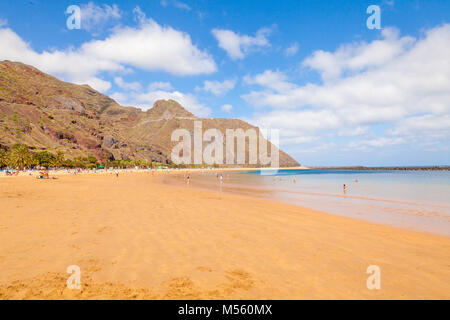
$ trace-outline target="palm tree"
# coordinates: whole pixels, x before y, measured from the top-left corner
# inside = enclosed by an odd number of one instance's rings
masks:
[[[27,146],[23,144],[15,144],[8,153],[8,164],[14,167],[17,167],[21,169],[32,165],[33,163],[32,155],[29,151],[28,146]]]
[[[0,149],[0,168],[6,167],[7,165],[7,156],[6,152],[2,149]]]
[[[56,155],[54,157],[53,165],[58,168],[62,166],[64,166],[63,165],[65,161],[65,155],[63,151],[57,151]]]

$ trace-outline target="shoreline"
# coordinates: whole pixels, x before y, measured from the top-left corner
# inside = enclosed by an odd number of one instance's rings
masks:
[[[164,174],[168,171],[173,174],[182,173],[189,171],[196,172],[216,172],[247,171],[262,171],[285,170],[307,170],[312,168],[301,166],[296,167],[289,167],[265,168],[267,167],[261,168],[182,168],[176,169],[172,168],[164,169],[137,169],[132,168],[122,169],[107,168],[109,169],[87,170],[82,170],[82,172],[77,174],[103,174],[112,173],[117,170],[121,173],[131,173],[129,172],[137,173],[154,172],[160,174]],[[57,175],[68,175],[73,174],[76,168],[72,168],[68,169],[56,169],[48,170],[50,174]],[[19,171],[19,174],[16,176],[37,176],[41,170],[33,170]],[[0,177],[13,177],[17,175],[10,176],[6,176],[3,169],[3,172],[0,171]]]
[[[449,299],[450,285],[450,241],[448,237],[398,229],[316,211],[274,201],[167,185],[160,182],[161,175],[123,172],[118,179],[112,175],[63,175],[57,180],[44,181],[28,177],[0,180],[0,195],[7,199],[0,214],[0,299],[104,299],[108,298],[139,299],[406,299]],[[66,267],[73,264],[80,265],[87,286],[76,292],[65,289]],[[365,285],[367,277],[366,268],[370,265],[379,265],[382,271],[382,290],[368,290]]]
[[[411,200],[375,197],[360,195],[306,191],[299,189],[290,189],[286,186],[267,185],[261,182],[249,184],[239,179],[224,180],[221,184],[207,172],[199,173],[192,172],[189,186],[177,175],[165,175],[161,177],[162,182],[169,185],[221,192],[248,197],[275,201],[281,203],[291,204],[303,209],[319,211],[328,214],[360,220],[379,225],[388,226],[399,229],[426,233],[450,237],[450,231],[448,227],[450,220],[448,215],[450,207],[443,203],[423,202]],[[339,208],[335,207],[339,204]]]
[[[372,170],[376,171],[376,170],[380,171],[384,170],[401,171],[450,171],[450,166],[446,165],[447,166],[400,166],[378,167],[352,166],[340,166],[336,167],[332,166],[312,166],[308,169],[331,170],[355,170],[368,171]]]

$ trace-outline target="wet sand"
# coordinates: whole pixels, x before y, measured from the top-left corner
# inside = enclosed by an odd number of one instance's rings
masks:
[[[144,172],[140,173],[103,174],[63,175],[57,180],[38,180],[28,176],[0,178],[0,299],[303,299],[450,299],[450,237],[408,231],[332,215],[274,201],[162,184],[159,177]],[[66,267],[77,264],[81,269],[81,290],[66,289]],[[377,264],[381,269],[381,290],[368,290],[366,268]]]

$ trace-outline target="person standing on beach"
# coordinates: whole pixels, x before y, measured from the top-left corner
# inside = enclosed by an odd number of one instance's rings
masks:
[[[119,171],[117,169],[115,170],[116,178],[120,177],[119,176]]]
[[[346,191],[347,187],[344,183],[343,185],[343,193],[346,194]]]
[[[223,176],[221,173],[219,176],[218,174],[219,184],[220,192],[222,192],[223,180]]]

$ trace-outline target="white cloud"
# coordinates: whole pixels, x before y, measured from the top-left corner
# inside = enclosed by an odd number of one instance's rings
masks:
[[[214,61],[210,55],[194,46],[189,35],[169,27],[162,26],[150,19],[146,21],[137,28],[125,27],[117,30],[107,39],[90,42],[83,45],[83,50],[90,55],[99,56],[109,60],[124,64],[128,64],[141,69],[150,71],[159,70],[168,72],[172,74],[179,75],[209,74],[216,71],[217,67]]]
[[[201,117],[208,117],[211,113],[211,109],[207,107],[200,103],[194,95],[188,93],[184,93],[177,91],[168,91],[159,90],[155,91],[139,94],[135,97],[136,101],[143,110],[149,109],[153,106],[154,102],[161,99],[167,100],[168,99],[172,99],[176,101],[181,104],[184,108],[192,113],[196,116]]]
[[[442,115],[435,115],[429,114],[410,117],[400,120],[393,129],[389,130],[389,135],[393,137],[402,137],[407,140],[409,144],[430,145],[437,145],[443,142],[447,144],[447,149],[449,148],[448,141],[450,141],[450,114]]]
[[[127,27],[116,28],[110,36],[103,40],[94,40],[83,44],[78,48],[69,48],[62,50],[54,50],[38,52],[33,49],[30,44],[21,39],[15,32],[8,28],[0,28],[0,60],[4,59],[21,62],[32,65],[43,71],[71,82],[82,84],[87,83],[97,90],[105,92],[111,87],[110,83],[100,78],[99,74],[106,71],[113,72],[122,72],[131,67],[147,71],[163,71],[177,75],[209,74],[216,71],[217,67],[212,57],[207,53],[198,49],[192,42],[189,35],[169,27],[162,26],[152,20],[143,20],[137,28]]]
[[[244,83],[252,85],[257,85],[272,89],[281,92],[291,90],[295,88],[295,86],[287,81],[288,80],[287,76],[283,73],[279,71],[266,70],[266,71],[262,73],[252,77],[252,76],[247,75],[243,78]]]
[[[396,128],[393,132],[393,134],[410,134],[420,132],[436,132],[450,128],[450,114],[442,115],[433,115],[429,114],[427,115],[417,116],[403,119],[399,122]]]
[[[254,121],[263,127],[271,127],[285,130],[284,134],[291,132],[294,137],[300,132],[300,136],[307,134],[309,135],[317,131],[335,129],[339,128],[340,124],[339,118],[331,112],[324,110],[282,110],[284,111],[273,110],[273,111],[265,113],[256,114]]]
[[[222,111],[229,113],[231,112],[233,108],[232,105],[228,104],[224,104],[226,105],[222,105],[221,108]]]
[[[153,82],[148,85],[148,90],[150,91],[154,91],[159,89],[166,90],[172,90],[173,88],[170,82]]]
[[[379,67],[384,65],[403,53],[411,47],[414,43],[415,39],[411,37],[405,37],[399,38],[398,31],[392,28],[384,28],[382,32],[383,39],[373,41],[369,43],[364,42],[344,45],[334,52],[327,52],[320,50],[313,53],[311,57],[307,58],[303,63],[303,65],[317,71],[321,74],[323,80],[332,80],[341,76],[342,72],[360,72],[367,69]]]
[[[299,48],[299,44],[296,42],[292,44],[287,48],[285,50],[285,55],[288,56],[292,56],[296,54],[298,52]]]
[[[130,106],[131,104],[127,101],[128,97],[125,93],[115,92],[110,95],[110,97],[113,99],[118,103],[121,105],[126,106]]]
[[[173,0],[174,1],[168,0],[161,0],[160,4],[164,7],[173,6],[176,8],[183,10],[190,11],[191,9],[191,7],[185,3],[179,1]]]
[[[322,75],[323,80],[321,84],[308,83],[303,85],[298,85],[289,81],[287,75],[279,71],[268,70],[255,76],[244,77],[244,83],[262,86],[261,90],[254,90],[242,96],[251,105],[268,109],[254,115],[252,122],[258,124],[263,123],[272,127],[282,129],[282,134],[290,138],[297,136],[319,136],[325,144],[330,133],[344,138],[349,148],[392,146],[413,141],[419,144],[432,141],[442,145],[448,144],[450,133],[450,36],[450,23],[426,31],[422,38],[401,37],[392,29],[384,30],[382,39],[367,43],[363,43],[342,46],[334,52],[317,51],[303,61],[303,65],[312,69]]]
[[[106,81],[97,77],[86,77],[88,78],[83,78],[79,80],[74,79],[73,81],[76,83],[83,84],[87,84],[91,86],[93,88],[101,92],[107,92],[111,87],[111,83],[108,81]]]
[[[356,126],[358,127],[345,128],[337,131],[337,135],[343,137],[348,137],[361,136],[367,134],[369,131],[369,126]]]
[[[134,21],[138,22],[140,24],[144,24],[147,19],[146,14],[141,10],[140,6],[136,6],[133,10],[134,17]]]
[[[89,4],[81,4],[81,25],[82,29],[89,31],[93,31],[97,33],[99,29],[103,28],[108,22],[120,20],[122,14],[118,6],[114,4],[115,5],[110,6],[105,4],[102,6],[97,5],[92,2],[87,3]]]
[[[141,90],[141,84],[138,82],[126,82],[120,77],[116,77],[115,76],[114,81],[120,88],[127,90],[137,91]]]
[[[18,35],[8,28],[0,29],[0,60],[7,60],[18,61],[32,65],[43,71],[62,78],[65,80],[81,84],[88,84],[96,89],[104,92],[110,88],[111,84],[95,76],[102,71],[123,71],[124,67],[118,63],[95,56],[88,56],[81,49],[77,50],[70,48],[64,51],[55,50],[53,51],[44,51],[41,53],[34,51],[29,44],[22,40]]]
[[[195,88],[198,90],[203,90],[211,93],[217,96],[223,96],[235,87],[236,81],[236,80],[232,79],[234,80],[225,80],[221,82],[219,81],[204,81],[204,84],[202,88]]]
[[[213,29],[212,32],[213,36],[217,39],[219,47],[223,49],[227,52],[231,59],[235,60],[239,59],[243,59],[251,50],[256,50],[263,47],[268,47],[270,44],[267,37],[272,32],[270,28],[262,28],[257,31],[256,36],[240,35],[231,30],[217,29]]]
[[[399,145],[403,144],[407,142],[406,140],[400,137],[377,137],[379,138],[368,139],[364,139],[357,141],[353,141],[348,144],[348,147],[352,149],[363,150],[367,150],[371,147],[380,148],[387,147],[385,146]]]
[[[199,117],[208,117],[211,113],[211,109],[199,102],[195,95],[189,93],[185,93],[175,90],[170,91],[161,89],[155,89],[159,86],[155,85],[150,87],[157,90],[150,90],[146,92],[116,92],[111,95],[112,98],[122,105],[139,107],[143,110],[151,109],[156,101],[161,99],[166,100],[171,99],[176,101],[182,105],[187,110]]]

